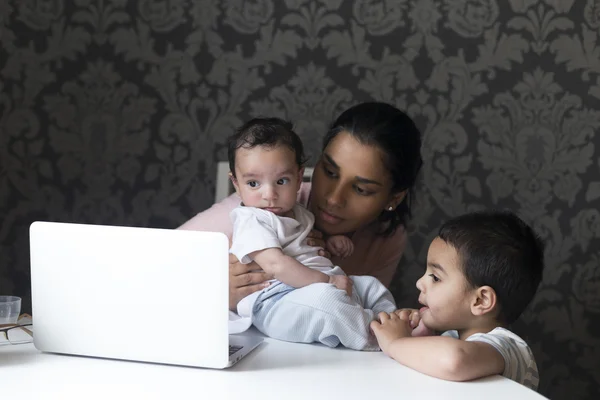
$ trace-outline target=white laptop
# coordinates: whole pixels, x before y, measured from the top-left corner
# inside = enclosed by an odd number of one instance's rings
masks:
[[[228,335],[228,238],[220,233],[45,222],[34,222],[30,228],[32,303],[35,347],[41,351],[66,354],[212,368],[225,368],[234,364],[262,342],[262,337]]]

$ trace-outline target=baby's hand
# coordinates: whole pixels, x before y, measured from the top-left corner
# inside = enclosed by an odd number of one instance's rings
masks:
[[[407,320],[403,320],[395,313],[388,314],[382,311],[379,315],[379,321],[372,321],[370,326],[377,339],[379,345],[384,353],[388,354],[388,350],[391,343],[397,339],[411,336],[412,330]]]
[[[350,297],[352,294],[352,280],[348,277],[344,275],[331,275],[329,278],[329,283],[333,284],[334,285],[339,289],[346,291],[346,292]]]
[[[326,242],[326,248],[331,254],[335,256],[344,258],[348,257],[353,253],[354,247],[351,239],[346,236],[342,235],[336,235],[328,238]]]

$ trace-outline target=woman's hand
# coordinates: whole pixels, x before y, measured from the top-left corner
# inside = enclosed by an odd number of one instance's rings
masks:
[[[241,264],[235,255],[229,254],[229,306],[230,310],[235,312],[238,303],[245,297],[264,288],[269,286],[268,280],[273,279],[272,275],[268,274],[261,269],[259,265],[254,262],[247,264]]]
[[[321,232],[313,228],[307,236],[307,243],[309,246],[320,247],[320,250],[318,251],[318,255],[331,259],[331,255],[326,249],[326,243]]]

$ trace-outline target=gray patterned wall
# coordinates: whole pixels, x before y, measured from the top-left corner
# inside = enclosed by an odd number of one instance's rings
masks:
[[[546,273],[539,294],[515,329],[531,343],[541,369],[541,393],[556,399],[596,399],[600,397],[600,252],[600,174],[598,136],[600,121],[600,1],[596,0],[193,0],[52,0],[0,0],[0,293],[26,296],[24,308],[29,309],[28,224],[35,219],[162,227],[174,227],[212,203],[217,161],[226,159],[224,140],[234,127],[257,113],[293,119],[313,159],[318,154],[321,138],[332,118],[351,104],[370,99],[384,100],[407,110],[423,129],[425,166],[409,246],[393,287],[401,305],[411,305],[417,299],[414,283],[421,272],[428,245],[442,219],[482,207],[510,207],[532,222],[548,243]]]

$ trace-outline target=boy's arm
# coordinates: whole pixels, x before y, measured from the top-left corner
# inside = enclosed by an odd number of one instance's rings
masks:
[[[329,276],[321,272],[305,266],[293,258],[284,254],[280,248],[270,248],[262,250],[256,251],[248,255],[265,271],[271,274],[280,281],[295,288],[306,286],[310,284],[320,282],[327,283],[331,280]]]
[[[505,364],[504,359],[500,353],[489,344],[475,341],[466,341],[444,336],[431,336],[429,337],[408,337],[398,338],[390,342],[386,349],[382,349],[386,354],[400,363],[428,375],[443,379],[455,381],[466,381],[491,375],[503,373]]]

